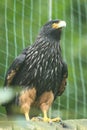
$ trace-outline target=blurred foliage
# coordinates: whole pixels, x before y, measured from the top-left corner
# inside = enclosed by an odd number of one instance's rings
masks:
[[[58,107],[58,100],[56,100],[53,106],[53,109],[57,109],[59,108],[60,111],[65,111],[66,110],[76,114],[70,114],[73,116],[66,116],[64,117],[71,118],[76,118],[87,117],[87,112],[86,110],[84,114],[84,109],[87,110],[87,106],[83,101],[85,100],[85,103],[87,103],[86,99],[87,95],[87,82],[86,78],[87,74],[86,68],[87,68],[87,19],[87,7],[86,9],[87,1],[85,0],[55,0],[56,1],[52,1],[52,19],[58,19],[56,18],[62,19],[66,21],[67,25],[66,29],[63,30],[63,33],[61,43],[62,50],[63,56],[68,65],[69,73],[68,83],[67,86],[66,90],[61,98],[59,98],[59,104],[60,106]],[[5,74],[8,67],[16,56],[21,52],[21,50],[34,42],[37,35],[42,25],[48,21],[49,17],[49,0],[25,0],[24,4],[22,0],[0,0],[0,84],[2,87],[4,80]],[[75,110],[77,109],[78,111]]]

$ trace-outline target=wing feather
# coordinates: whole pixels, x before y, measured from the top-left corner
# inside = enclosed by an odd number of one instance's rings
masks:
[[[62,79],[61,84],[59,89],[58,96],[59,96],[64,92],[66,84],[67,84],[68,72],[68,68],[66,63],[64,62],[63,62],[62,75]]]
[[[9,68],[6,75],[5,79],[4,86],[8,86],[11,85],[12,82],[14,78],[17,74],[17,72],[18,72],[20,68],[23,64],[25,60],[27,49],[23,50],[23,51],[13,62]]]

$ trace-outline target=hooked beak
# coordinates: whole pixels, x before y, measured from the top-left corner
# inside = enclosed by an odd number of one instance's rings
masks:
[[[57,29],[64,27],[66,27],[66,22],[64,21],[59,21],[58,23],[54,23],[52,24],[52,28]]]

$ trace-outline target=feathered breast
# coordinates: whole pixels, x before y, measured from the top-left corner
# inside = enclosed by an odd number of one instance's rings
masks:
[[[32,47],[27,50],[26,59],[22,69],[20,71],[16,77],[15,84],[18,84],[31,87],[31,86],[35,86],[37,90],[38,95],[42,94],[44,91],[48,91],[52,89],[54,91],[58,90],[59,84],[60,86],[62,70],[62,65],[61,52],[59,43],[55,42],[53,42],[46,40],[42,38],[39,38],[39,42],[36,42],[36,44],[32,45]]]

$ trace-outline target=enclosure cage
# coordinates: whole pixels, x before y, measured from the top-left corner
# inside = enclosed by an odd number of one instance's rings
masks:
[[[17,55],[20,54],[23,49],[28,46],[34,43],[35,39],[38,34],[39,31],[43,24],[52,19],[58,19],[65,20],[67,24],[66,28],[63,31],[61,41],[62,55],[64,60],[67,61],[69,74],[68,75],[68,81],[65,92],[61,96],[56,99],[51,108],[49,111],[49,116],[54,117],[58,115],[63,119],[72,119],[87,118],[87,78],[86,80],[87,74],[87,21],[87,0],[0,0],[0,86],[2,89],[4,81],[6,72],[9,66]],[[4,108],[0,106],[0,116],[4,115],[6,113],[5,112]]]

